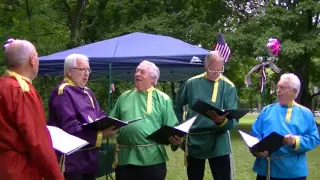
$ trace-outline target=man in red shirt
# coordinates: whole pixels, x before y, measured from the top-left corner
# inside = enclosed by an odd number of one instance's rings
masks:
[[[7,68],[6,72],[0,79],[1,88],[0,89],[0,177],[1,180],[60,180],[64,179],[58,165],[57,159],[53,149],[50,134],[46,127],[46,121],[42,102],[38,93],[32,85],[32,80],[37,76],[39,64],[38,55],[35,47],[30,42],[23,40],[16,40],[10,39],[5,46],[4,61]]]

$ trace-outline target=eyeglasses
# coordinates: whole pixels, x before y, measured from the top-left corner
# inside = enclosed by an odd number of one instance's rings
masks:
[[[290,90],[292,89],[289,87],[277,87],[276,91],[282,91],[280,92]]]
[[[92,69],[88,68],[72,68],[72,69],[78,70],[82,72],[88,71],[86,72],[90,73],[92,72]]]
[[[215,70],[211,70],[208,68],[207,67],[208,72],[213,73],[223,73],[224,71],[224,67],[223,65],[222,70],[217,71]]]

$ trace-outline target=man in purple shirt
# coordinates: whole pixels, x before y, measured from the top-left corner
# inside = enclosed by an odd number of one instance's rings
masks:
[[[58,156],[64,176],[66,180],[95,180],[95,176],[98,166],[98,159],[99,153],[98,149],[101,145],[103,137],[109,137],[117,133],[118,130],[114,130],[114,126],[101,132],[92,130],[82,129],[82,124],[90,122],[90,119],[94,120],[106,114],[101,110],[97,101],[93,93],[89,88],[85,87],[91,72],[89,65],[89,59],[85,56],[81,54],[72,54],[66,57],[64,67],[64,80],[52,91],[49,101],[49,118],[48,125],[56,126],[71,134],[88,141],[90,144],[74,153],[70,155],[64,156],[58,152],[56,152]]]

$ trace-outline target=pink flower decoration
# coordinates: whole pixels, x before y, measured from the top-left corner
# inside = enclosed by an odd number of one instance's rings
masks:
[[[267,46],[267,50],[270,56],[278,56],[280,52],[280,46],[281,48],[280,42],[279,40],[274,38],[270,38],[268,44],[265,46]]]
[[[4,50],[12,43],[16,40],[13,39],[11,38],[7,40],[4,46]]]

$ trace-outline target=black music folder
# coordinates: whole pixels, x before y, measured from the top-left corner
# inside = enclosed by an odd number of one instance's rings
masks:
[[[151,140],[159,144],[169,145],[170,143],[168,139],[172,136],[179,136],[180,138],[184,136],[189,133],[189,131],[197,116],[195,116],[177,126],[173,127],[168,126],[164,126],[157,130],[147,137],[147,139]]]
[[[222,110],[215,107],[214,106],[199,99],[193,104],[194,105],[190,108],[194,111],[198,113],[211,119],[211,117],[206,113],[209,111],[214,111],[220,116],[228,112],[229,113],[226,117],[229,119],[239,119],[241,118],[249,112],[251,110],[243,109],[230,109]]]
[[[270,155],[278,150],[284,146],[283,141],[284,137],[281,135],[275,132],[273,132],[271,133],[260,141],[256,138],[240,130],[238,130],[242,138],[245,142],[252,152],[261,152],[268,151],[269,156]]]
[[[88,116],[90,123],[86,123],[81,126],[84,128],[85,128],[93,130],[103,130],[113,126],[115,126],[115,130],[116,129],[129,125],[129,124],[143,119],[145,118],[138,118],[133,120],[127,121],[122,121],[115,118],[109,117],[110,116],[105,116],[101,117],[94,121]]]

